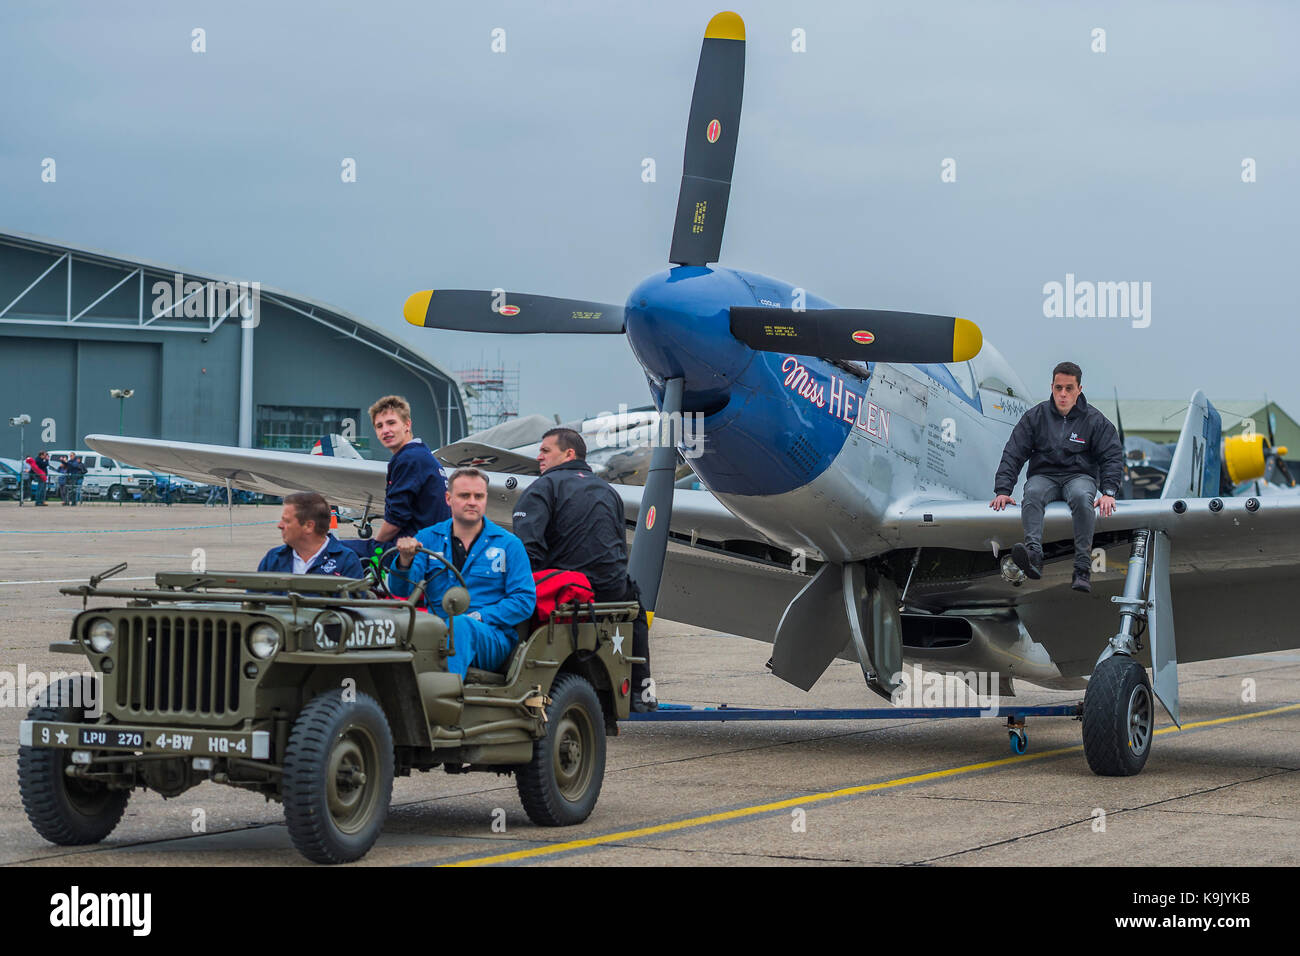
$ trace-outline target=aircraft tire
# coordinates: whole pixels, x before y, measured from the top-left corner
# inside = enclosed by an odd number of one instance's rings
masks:
[[[1100,776],[1133,776],[1142,770],[1150,752],[1155,720],[1154,697],[1144,668],[1129,656],[1116,654],[1100,663],[1090,677],[1085,695],[1082,733],[1085,756],[1091,771]]]

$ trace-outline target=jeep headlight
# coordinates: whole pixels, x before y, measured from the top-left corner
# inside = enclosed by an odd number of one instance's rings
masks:
[[[116,634],[116,629],[113,623],[105,618],[95,618],[89,625],[86,631],[87,641],[94,651],[101,654],[108,652],[111,647]]]
[[[248,648],[255,657],[264,660],[270,657],[278,650],[280,642],[280,635],[278,630],[270,624],[261,623],[254,626],[249,633],[248,640]]]

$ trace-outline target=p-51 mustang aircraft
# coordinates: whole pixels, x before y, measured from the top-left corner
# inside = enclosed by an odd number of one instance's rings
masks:
[[[960,318],[869,309],[842,309],[789,282],[718,266],[736,148],[744,73],[744,24],[735,13],[720,13],[706,28],[688,122],[684,167],[667,269],[644,279],[622,306],[518,293],[463,290],[417,292],[405,305],[407,321],[429,328],[488,332],[625,334],[645,373],[654,403],[670,421],[684,414],[700,415],[704,444],[689,462],[706,491],[674,490],[675,441],[656,448],[645,488],[618,486],[636,530],[630,565],[648,610],[676,620],[773,642],[771,670],[799,688],[810,689],[836,656],[858,660],[868,686],[887,698],[897,688],[904,662],[932,670],[997,673],[1001,694],[1013,694],[1015,677],[1050,689],[1087,686],[1082,735],[1088,764],[1100,775],[1139,773],[1150,750],[1156,712],[1145,666],[1154,670],[1154,694],[1179,722],[1176,663],[1296,647],[1293,613],[1280,598],[1300,558],[1300,498],[1216,498],[1225,461],[1240,475],[1265,464],[1264,448],[1222,433],[1220,416],[1202,392],[1194,392],[1160,499],[1122,501],[1114,515],[1098,520],[1095,543],[1118,573],[1097,576],[1090,597],[1070,591],[1072,519],[1065,503],[1049,504],[1045,518],[1046,564],[1041,581],[1026,580],[1006,553],[1022,534],[1019,512],[990,510],[993,478],[1006,438],[1035,398],[973,323]],[[361,507],[383,498],[384,463],[91,435],[91,447],[135,464],[261,491],[317,490],[339,504]],[[494,477],[489,509],[505,524],[530,475]]]

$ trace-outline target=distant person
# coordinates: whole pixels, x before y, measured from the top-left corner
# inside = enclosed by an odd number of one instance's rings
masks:
[[[413,437],[410,404],[402,396],[390,395],[379,399],[368,409],[378,441],[393,455],[388,464],[383,518],[370,539],[351,539],[345,544],[359,554],[369,556],[378,548],[385,550],[402,537],[413,537],[423,530],[451,518],[451,511],[447,502],[447,489],[444,470],[423,440]]]
[[[25,460],[29,473],[29,482],[35,507],[46,506],[46,497],[50,471],[52,467],[47,450],[41,449],[35,457],[29,457]]]
[[[1113,513],[1123,471],[1123,449],[1116,429],[1097,408],[1090,406],[1081,391],[1081,368],[1072,362],[1062,362],[1053,369],[1052,398],[1030,408],[1020,419],[1007,442],[995,480],[995,497],[989,506],[998,511],[1015,502],[1011,495],[1021,469],[1028,460],[1028,476],[1024,489],[1022,516],[1025,541],[1012,547],[1012,560],[1032,579],[1040,579],[1043,565],[1042,539],[1044,508],[1048,502],[1064,499],[1072,512],[1075,550],[1072,589],[1090,593],[1091,553],[1097,506],[1103,518]],[[1093,501],[1100,485],[1101,496]]]
[[[80,503],[82,481],[88,470],[86,466],[76,453],[70,453],[67,459],[63,461],[61,468],[64,478],[61,490],[64,505],[74,506]]]
[[[542,476],[532,483],[516,503],[512,527],[526,548],[534,572],[555,569],[583,572],[593,586],[596,602],[639,601],[639,592],[628,574],[625,513],[622,499],[609,483],[594,473],[586,461],[586,442],[576,430],[559,427],[546,432],[536,459]],[[649,667],[648,619],[643,607],[633,625],[632,655],[646,661],[632,666],[634,694],[631,706],[636,713],[658,709]]]
[[[285,496],[279,524],[283,545],[269,550],[258,565],[258,572],[334,575],[358,579],[364,577],[364,571],[356,554],[329,534],[331,512],[325,498],[318,493],[302,492]]]
[[[398,554],[388,578],[388,588],[395,597],[409,596],[416,580],[427,580],[426,601],[430,611],[447,620],[441,602],[447,590],[459,584],[455,577],[441,562],[415,550],[420,546],[445,555],[463,575],[472,600],[466,613],[452,619],[454,654],[447,659],[447,670],[465,677],[469,666],[499,672],[518,642],[517,626],[533,616],[536,595],[527,553],[516,536],[485,518],[489,477],[477,468],[462,468],[452,473],[446,497],[452,517],[423,530],[413,537],[400,537],[396,543]]]

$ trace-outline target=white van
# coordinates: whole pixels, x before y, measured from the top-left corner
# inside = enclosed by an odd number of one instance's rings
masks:
[[[112,459],[90,450],[77,450],[76,453],[87,469],[81,488],[82,498],[106,498],[113,501],[130,500],[134,493],[146,495],[152,492],[156,481],[154,474],[147,470],[122,465]],[[54,498],[54,490],[61,475],[57,464],[66,459],[72,452],[68,450],[49,450],[52,468],[50,476],[54,483],[49,496]]]

